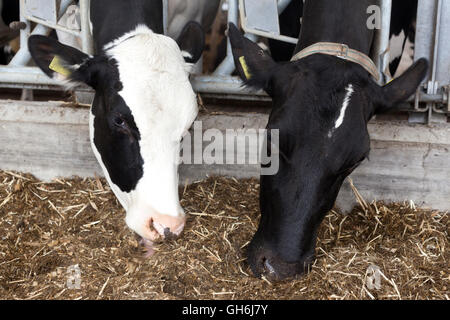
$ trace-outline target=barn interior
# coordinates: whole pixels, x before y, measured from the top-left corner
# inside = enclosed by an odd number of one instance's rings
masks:
[[[259,164],[227,165],[180,165],[180,200],[188,218],[182,238],[159,244],[154,255],[147,259],[136,236],[124,223],[125,212],[110,189],[92,152],[89,139],[88,116],[93,93],[87,87],[68,92],[36,70],[18,44],[31,32],[50,34],[73,1],[52,0],[50,6],[42,6],[38,0],[20,0],[20,5],[38,8],[34,13],[21,13],[9,6],[12,1],[4,0],[2,14],[5,27],[20,19],[24,24],[15,26],[16,38],[7,41],[4,65],[0,69],[0,299],[344,299],[450,299],[449,258],[450,162],[450,79],[448,71],[450,66],[449,34],[450,2],[439,0],[419,0],[414,27],[414,45],[403,50],[397,68],[403,71],[416,57],[427,56],[432,63],[431,73],[417,94],[392,113],[376,117],[368,126],[372,141],[371,158],[354,172],[339,194],[341,201],[354,204],[350,213],[343,214],[337,207],[329,213],[320,227],[315,260],[308,274],[279,283],[254,278],[245,260],[245,250],[259,222]],[[243,88],[235,73],[226,35],[227,21],[240,22],[251,37],[267,47],[274,43],[289,48],[296,31],[277,24],[295,9],[296,1],[262,0],[258,8],[276,8],[278,14],[259,19],[252,0],[222,0],[207,33],[205,52],[192,81],[198,100],[204,131],[214,128],[224,132],[228,129],[258,130],[265,128],[272,103],[266,94]],[[92,50],[83,15],[89,0],[79,0],[80,23],[76,31],[86,52]],[[381,29],[378,42],[379,69],[386,71],[390,57],[380,56],[389,46],[389,24]],[[391,17],[392,1],[382,0],[381,15]],[[248,9],[245,17],[238,8],[245,5]],[[387,83],[392,75],[386,75],[383,81]],[[411,35],[403,33],[405,41]]]

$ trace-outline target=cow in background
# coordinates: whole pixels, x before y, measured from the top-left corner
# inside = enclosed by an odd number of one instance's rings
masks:
[[[404,0],[393,0],[392,4],[390,36],[390,66],[389,64],[390,77],[397,77],[403,73],[413,62],[416,20],[418,4],[418,0],[402,1]],[[281,34],[291,37],[298,37],[301,27],[301,20],[303,13],[303,1],[297,1],[293,0],[279,17],[279,21]],[[289,61],[295,48],[295,45],[268,38],[270,53],[273,59],[278,62],[285,61]]]
[[[0,0],[0,61],[0,65],[5,65],[9,63],[12,58],[19,48],[19,43],[18,39],[19,35],[19,31],[11,29],[9,25],[11,22],[19,20],[19,1],[15,0]]]
[[[205,32],[209,31],[216,17],[221,0],[168,0],[168,35],[173,38],[178,38],[185,25],[190,21],[195,21],[201,24]]]
[[[204,32],[207,33],[211,27],[217,14],[220,2],[220,0],[168,0],[168,8],[167,35],[174,39],[178,39],[183,29],[188,22],[195,21],[202,25]],[[78,29],[80,28],[80,11],[77,3],[70,5],[58,22],[58,23],[69,28]],[[61,43],[81,49],[81,39],[63,31],[57,30],[58,39]]]
[[[396,77],[402,74],[413,62],[415,36],[417,12],[418,6],[418,0],[403,1],[401,0],[394,0],[392,6],[390,36],[391,34],[390,43],[390,63],[389,70],[392,77]]]
[[[301,27],[301,18],[303,14],[303,1],[292,0],[288,6],[285,9],[279,16],[280,33],[285,36],[297,38],[300,33]],[[295,48],[295,44],[288,43],[272,39],[268,39],[268,42],[271,55],[275,62],[289,61],[293,55]]]

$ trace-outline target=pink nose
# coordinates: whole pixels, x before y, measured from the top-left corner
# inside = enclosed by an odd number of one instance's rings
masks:
[[[150,218],[147,222],[143,236],[148,240],[155,241],[163,239],[168,240],[173,239],[179,236],[182,232],[184,228],[186,219],[184,215],[182,216],[175,217],[167,215],[153,213]]]

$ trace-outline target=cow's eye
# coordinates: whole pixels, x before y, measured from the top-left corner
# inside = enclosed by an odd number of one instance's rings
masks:
[[[125,120],[121,117],[118,116],[114,118],[114,124],[117,126],[122,128],[126,126],[126,124]]]
[[[121,91],[123,88],[123,86],[121,82],[118,82],[114,83],[113,87],[115,91]]]

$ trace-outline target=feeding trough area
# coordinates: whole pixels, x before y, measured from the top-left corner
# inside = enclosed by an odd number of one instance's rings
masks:
[[[259,221],[258,194],[259,185],[256,179],[240,180],[216,177],[180,187],[181,202],[188,215],[187,225],[182,238],[159,245],[152,259],[146,259],[137,239],[124,223],[124,212],[103,179],[56,180],[46,184],[28,175],[22,175],[12,172],[1,172],[0,177],[3,214],[0,221],[0,229],[7,231],[1,235],[0,296],[9,299],[251,299],[449,299],[448,261],[450,257],[448,246],[448,232],[450,225],[448,214],[437,211],[418,209],[413,202],[390,205],[363,202],[346,216],[334,211],[329,213],[320,228],[316,260],[307,275],[298,279],[277,283],[254,278],[245,261],[244,252]]]
[[[428,60],[428,68],[416,92],[399,104],[394,112],[376,115],[367,124],[370,151],[343,183],[335,203],[318,227],[314,257],[303,274],[281,280],[258,274],[249,259],[253,239],[261,222],[262,195],[260,175],[280,165],[273,156],[265,164],[264,151],[268,137],[265,130],[276,102],[264,89],[243,86],[242,78],[252,79],[255,74],[251,60],[239,46],[238,38],[230,39],[229,23],[237,25],[245,37],[276,54],[278,46],[295,45],[298,40],[283,24],[300,2],[286,0],[220,0],[213,9],[217,14],[213,22],[206,13],[194,15],[206,33],[206,45],[201,57],[186,77],[186,83],[170,89],[186,101],[197,102],[200,111],[184,132],[180,144],[180,164],[176,173],[178,183],[165,203],[177,198],[186,218],[179,235],[162,223],[156,224],[159,213],[150,218],[150,227],[160,238],[145,242],[144,232],[130,221],[131,212],[140,196],[123,196],[124,191],[98,143],[90,134],[100,127],[98,114],[93,117],[94,92],[92,83],[78,83],[65,93],[60,77],[47,77],[54,73],[75,74],[53,58],[45,62],[49,67],[47,75],[33,61],[28,44],[38,43],[36,36],[67,37],[85,59],[91,59],[96,46],[89,21],[90,0],[57,0],[51,1],[21,0],[18,21],[13,27],[20,31],[20,48],[0,70],[0,299],[142,299],[151,300],[218,299],[262,300],[333,299],[440,299],[450,299],[449,249],[450,171],[450,61],[449,38],[450,4],[441,0],[419,0],[415,10],[414,51],[404,50],[398,67],[409,71],[408,56],[419,65],[422,57]],[[394,1],[380,0],[378,7],[366,13],[380,18],[369,59],[376,84],[384,89],[401,77],[389,74],[392,44],[389,32],[395,16]],[[161,0],[161,32],[172,37],[181,49],[188,41],[179,41],[188,29],[177,28],[171,0]],[[111,96],[121,96],[125,104],[137,100],[129,98],[121,51],[114,48],[129,39],[118,39],[111,48],[118,62],[112,74],[123,72]],[[351,99],[358,98],[357,85],[343,88],[341,114],[328,135],[332,137],[349,117]],[[144,147],[140,151],[144,170],[140,177],[146,186],[152,186],[144,172],[161,173],[160,182],[166,178],[166,166],[155,169],[146,165],[156,156]],[[138,141],[165,141],[163,134],[159,139],[145,140],[146,127],[139,120],[128,127],[114,119],[114,124],[133,141],[135,126],[139,132]],[[160,87],[153,91],[132,88],[143,96],[150,91],[153,98],[177,81],[165,82],[164,75],[158,75]],[[191,65],[196,52],[180,51]],[[170,113],[171,123],[186,121],[177,118],[184,112]],[[165,199],[167,184],[161,182],[159,199]],[[172,208],[151,198],[153,207]],[[262,262],[270,276],[272,267],[265,257]],[[135,79],[146,77],[144,71],[131,73]],[[170,93],[166,98],[173,105],[176,101]],[[185,93],[189,81],[193,95]],[[144,35],[132,34],[131,42]],[[209,12],[201,4],[197,12]],[[131,113],[136,116],[140,109],[133,109]],[[169,134],[181,131],[174,127]],[[161,56],[170,56],[170,49]],[[192,14],[185,8],[184,15]]]

